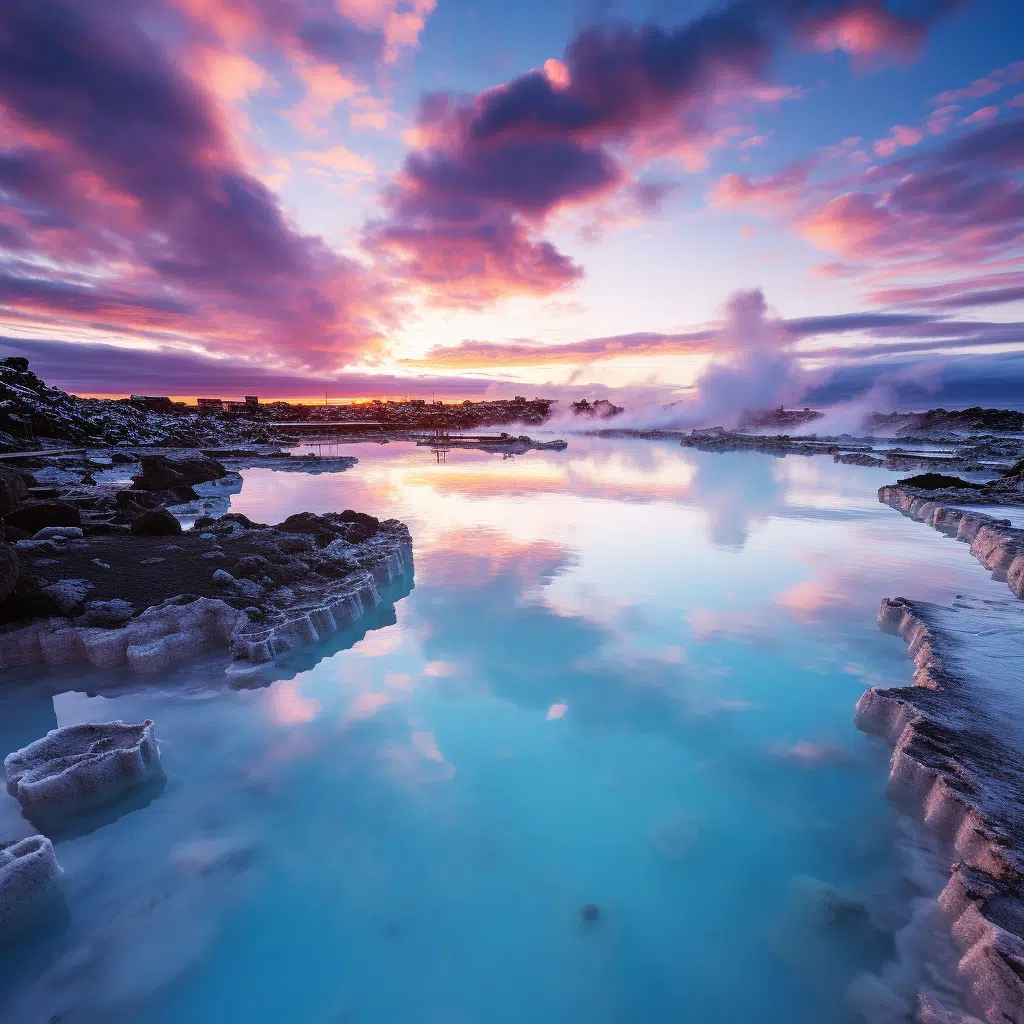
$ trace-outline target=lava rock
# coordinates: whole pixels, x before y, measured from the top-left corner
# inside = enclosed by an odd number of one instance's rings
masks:
[[[23,477],[18,473],[5,467],[0,467],[0,514],[4,514],[14,509],[27,498],[27,485]]]
[[[182,534],[182,529],[180,523],[176,517],[164,508],[158,508],[143,512],[131,521],[131,534],[138,536],[168,536]]]
[[[141,460],[142,472],[133,478],[136,488],[151,491],[162,491],[219,479],[228,472],[220,462],[200,454],[173,457],[161,455],[144,456]]]
[[[81,513],[75,505],[59,501],[27,502],[4,516],[5,526],[27,531],[31,535],[35,535],[38,531],[47,527],[79,527],[81,523]]]
[[[19,573],[19,561],[15,550],[8,544],[0,542],[0,601],[5,600],[13,591],[17,584]]]

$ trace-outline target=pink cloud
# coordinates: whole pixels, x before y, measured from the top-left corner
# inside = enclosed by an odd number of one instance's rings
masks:
[[[944,134],[952,125],[960,108],[958,104],[949,104],[941,107],[932,112],[926,120],[926,127],[930,134]]]
[[[998,117],[999,109],[998,105],[990,105],[979,109],[961,120],[959,124],[966,125],[974,125],[986,123]]]
[[[754,208],[771,213],[783,213],[793,208],[802,198],[806,188],[809,173],[814,161],[801,161],[777,174],[754,180],[742,174],[734,173],[726,175],[717,182],[711,193],[711,202],[720,209],[732,210]]]
[[[874,145],[874,152],[880,156],[892,156],[898,149],[915,146],[924,138],[923,134],[919,129],[902,125],[896,125],[891,128],[888,136],[884,139],[876,141]]]
[[[1,171],[8,242],[35,270],[0,276],[8,317],[25,326],[85,327],[183,344],[199,339],[219,354],[260,354],[280,364],[328,367],[384,351],[384,323],[392,321],[387,287],[357,263],[334,252],[320,238],[302,233],[290,222],[273,193],[246,167],[237,134],[226,123],[225,105],[242,99],[263,82],[251,61],[229,57],[196,65],[214,81],[212,88],[190,74],[189,63],[144,28],[145,19],[102,5],[36,5],[26,0],[12,0],[0,9],[0,113],[21,144],[7,151]],[[215,6],[226,34],[245,32],[245,20],[235,9]],[[57,53],[62,63],[41,75],[24,73],[25,67],[48,68]]]
[[[839,9],[807,18],[802,31],[810,48],[825,51],[841,51],[859,59],[881,55],[904,57],[913,55],[922,39],[925,27],[921,22],[891,13],[882,0],[863,0],[863,2],[842,5]]]
[[[1024,61],[1018,61],[993,71],[988,75],[974,80],[968,87],[942,92],[931,101],[937,105],[956,103],[962,100],[977,99],[987,96],[1024,80]]]
[[[915,17],[892,15],[881,0],[840,0],[827,14],[807,17],[801,4],[765,13],[744,5],[709,11],[678,27],[601,25],[582,31],[569,45],[561,59],[473,96],[425,95],[410,140],[414,147],[383,197],[387,215],[367,227],[366,246],[389,260],[392,271],[441,305],[480,307],[512,294],[548,295],[578,281],[583,271],[540,235],[555,217],[575,208],[604,206],[617,193],[634,185],[636,172],[655,160],[671,156],[689,169],[702,169],[711,151],[739,135],[739,126],[721,120],[722,109],[734,104],[775,102],[798,93],[767,79],[771,58],[794,36],[817,49],[836,49],[860,56],[907,51],[945,9],[944,0],[926,0]],[[715,194],[722,204],[779,203],[784,192],[736,175],[723,180]]]

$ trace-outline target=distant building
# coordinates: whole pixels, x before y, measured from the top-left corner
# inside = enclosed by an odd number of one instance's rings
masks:
[[[250,396],[248,395],[244,397],[244,401],[245,405],[252,407],[259,407],[259,396]]]
[[[129,400],[134,404],[140,406],[150,411],[169,412],[173,410],[173,403],[169,397],[155,396],[131,395]]]
[[[517,404],[522,404],[526,403],[526,398],[523,396],[518,396],[518,395],[514,397],[513,402]]]
[[[425,407],[427,403],[425,399],[416,399],[414,400],[410,400],[409,405],[416,407]]]
[[[203,415],[208,415],[220,413],[224,411],[224,402],[218,398],[197,398],[198,412]]]

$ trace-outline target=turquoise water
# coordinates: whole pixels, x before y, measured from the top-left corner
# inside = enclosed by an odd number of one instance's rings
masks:
[[[674,445],[573,438],[566,453],[535,453],[513,460],[456,449],[439,465],[430,450],[404,444],[343,446],[361,462],[346,473],[247,471],[231,508],[268,523],[297,511],[353,508],[405,520],[414,535],[415,578],[396,583],[371,618],[319,648],[291,653],[267,688],[232,691],[216,658],[145,685],[117,673],[65,669],[11,673],[0,693],[0,745],[6,754],[55,726],[86,720],[154,718],[169,781],[156,799],[55,847],[66,874],[67,918],[0,961],[0,1019],[82,1021],[510,1024],[524,1022],[854,1022],[846,994],[852,979],[887,963],[914,894],[896,852],[901,825],[883,797],[889,753],[852,728],[853,704],[867,685],[910,681],[903,642],[877,632],[875,613],[885,595],[950,601],[957,592],[1003,593],[962,546],[876,503],[875,489],[894,475],[815,459],[693,453]],[[6,794],[0,802],[0,837],[32,832]]]

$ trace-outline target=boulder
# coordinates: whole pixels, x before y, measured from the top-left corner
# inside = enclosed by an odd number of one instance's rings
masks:
[[[0,543],[0,601],[5,600],[13,591],[17,583],[19,572],[19,562],[17,554],[11,545],[4,543]]]
[[[163,776],[152,719],[136,724],[126,724],[122,721],[74,725],[51,730],[46,736],[7,756],[4,761],[8,792],[18,800],[28,816],[74,812],[106,803],[135,787]]]
[[[4,467],[0,467],[0,515],[11,511],[27,498],[27,483],[20,474],[11,469]]]
[[[131,521],[131,534],[139,536],[170,536],[182,533],[182,529],[179,521],[173,514],[163,508],[145,511]]]
[[[36,835],[14,841],[0,842],[0,936],[7,937],[33,924],[36,916],[59,899],[61,878],[63,873],[56,860],[51,841],[44,836]]]
[[[375,536],[381,523],[376,517],[351,510],[346,510],[340,513],[327,513],[322,515],[306,512],[294,514],[278,525],[276,529],[287,533],[312,535],[320,546],[325,546],[335,540],[342,539],[353,544],[358,544]]]
[[[345,538],[351,543],[358,544],[375,536],[380,526],[380,520],[372,515],[351,510],[345,510],[339,514],[335,514],[339,521],[349,525]]]
[[[160,455],[144,456],[141,460],[142,472],[133,478],[135,486],[140,489],[152,491],[162,491],[219,479],[227,474],[227,470],[220,462],[200,454],[180,456],[168,456]]]
[[[5,526],[25,531],[33,537],[38,531],[47,527],[81,527],[81,515],[77,506],[65,502],[52,500],[25,503],[4,516]]]

